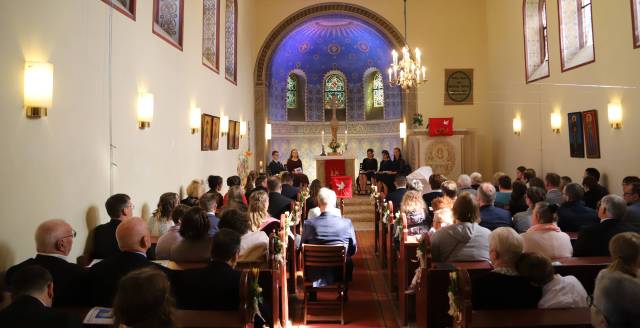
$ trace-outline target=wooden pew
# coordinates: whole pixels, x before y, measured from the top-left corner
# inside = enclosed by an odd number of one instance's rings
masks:
[[[421,268],[421,277],[416,289],[416,327],[435,327],[452,326],[451,318],[447,313],[449,308],[447,295],[449,283],[449,273],[455,270],[463,269],[467,271],[471,278],[488,273],[493,269],[488,262],[431,263],[430,258],[426,258],[426,268]],[[561,259],[553,263],[555,272],[562,275],[573,275],[582,283],[588,294],[593,294],[595,279],[600,270],[606,267],[610,262],[610,257],[586,257],[584,258],[571,258]]]
[[[380,222],[381,218],[380,213],[380,207],[381,203],[379,199],[379,197],[375,197],[373,202],[374,210],[374,252],[377,256],[378,255],[380,251],[379,227]]]
[[[419,236],[409,236],[406,216],[403,212],[401,215],[402,223],[402,231],[400,237],[400,243],[397,256],[397,286],[399,302],[400,321],[402,325],[407,325],[408,321],[408,317],[407,304],[410,296],[404,293],[408,288],[411,282],[411,280],[419,264],[415,262],[419,243],[418,242]],[[428,234],[426,237],[428,244]]]
[[[387,264],[386,259],[387,261],[387,251],[386,238],[387,226],[384,221],[384,214],[386,210],[387,206],[387,202],[386,201],[381,194],[378,199],[378,214],[379,218],[378,223],[378,231],[379,249],[378,258],[382,268],[386,268]]]
[[[589,307],[566,309],[523,309],[501,310],[473,310],[472,305],[472,292],[471,279],[467,270],[460,269],[456,271],[457,273],[457,292],[455,296],[459,307],[459,316],[453,319],[453,328],[460,328],[483,327],[591,327],[591,318]]]
[[[389,212],[389,216],[386,225],[385,246],[386,244],[386,261],[387,265],[386,270],[386,277],[387,285],[390,291],[394,291],[394,281],[395,259],[396,255],[394,251],[393,243],[395,231],[394,226],[395,216],[393,204],[390,200],[386,205]]]

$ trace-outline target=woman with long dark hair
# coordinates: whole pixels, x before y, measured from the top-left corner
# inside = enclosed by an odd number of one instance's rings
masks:
[[[171,215],[174,209],[179,203],[178,195],[172,191],[161,195],[156,209],[148,221],[148,226],[151,236],[158,237],[166,233],[174,224],[171,218]]]

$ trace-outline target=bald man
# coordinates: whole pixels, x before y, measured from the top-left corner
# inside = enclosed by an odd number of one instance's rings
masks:
[[[39,265],[49,271],[53,279],[54,285],[54,295],[53,306],[81,305],[86,303],[86,295],[83,288],[86,281],[87,272],[80,266],[76,264],[67,262],[67,257],[71,250],[76,233],[68,223],[63,220],[56,219],[42,222],[36,229],[35,238],[37,254],[34,258],[30,258],[8,270],[5,279],[6,285],[11,288],[11,280],[14,274],[21,269],[27,266],[34,265]]]
[[[112,303],[120,278],[130,272],[143,267],[150,266],[154,266],[160,269],[164,269],[147,259],[146,254],[147,250],[151,246],[150,235],[147,224],[142,218],[132,218],[121,222],[116,229],[116,239],[121,252],[105,259],[93,265],[89,272],[89,277],[91,288],[91,305],[111,307]]]

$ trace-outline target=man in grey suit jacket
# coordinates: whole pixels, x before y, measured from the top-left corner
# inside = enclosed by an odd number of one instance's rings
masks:
[[[347,248],[347,268],[346,277],[347,281],[351,281],[353,266],[350,258],[356,253],[357,247],[355,232],[351,220],[337,215],[332,210],[336,205],[336,195],[334,191],[326,188],[321,188],[318,194],[318,202],[321,212],[320,216],[305,221],[301,242],[308,244],[329,245],[344,244]],[[336,274],[330,270],[320,270],[312,273],[312,280],[314,280],[314,286],[321,286],[332,283],[336,281]]]
[[[640,182],[634,182],[632,183],[623,185],[624,199],[628,205],[623,221],[624,221],[635,226],[640,227]]]
[[[554,173],[548,173],[545,177],[545,188],[547,191],[546,197],[546,201],[553,204],[560,205],[564,202],[562,191],[560,190],[561,178],[558,174]]]

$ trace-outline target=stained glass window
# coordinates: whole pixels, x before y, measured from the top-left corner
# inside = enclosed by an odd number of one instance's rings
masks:
[[[378,72],[374,72],[373,79],[372,87],[373,89],[373,107],[384,107],[384,87],[382,75]]]
[[[345,79],[341,75],[333,73],[335,74],[330,74],[326,77],[324,85],[324,92],[325,108],[330,109],[332,108],[332,100],[334,95],[336,96],[337,106],[338,109],[342,109],[346,108]]]
[[[297,89],[298,79],[296,75],[291,73],[288,77],[287,82],[287,91],[286,98],[287,108],[293,109],[297,108]]]

